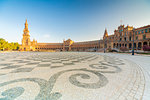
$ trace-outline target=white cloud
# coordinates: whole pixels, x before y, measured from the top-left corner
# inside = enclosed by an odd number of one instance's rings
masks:
[[[43,37],[45,38],[49,38],[51,36],[48,34],[44,34]]]

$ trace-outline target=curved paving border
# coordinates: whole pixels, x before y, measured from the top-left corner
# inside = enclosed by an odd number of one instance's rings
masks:
[[[108,54],[107,53],[105,54],[100,53],[100,55],[107,56],[109,57],[122,59],[127,61],[133,68],[132,69],[132,73],[127,77],[129,77],[124,84],[119,87],[118,86],[118,91],[114,93],[114,95],[108,100],[143,100],[143,96],[145,91],[145,77],[141,66],[126,58],[120,58],[117,56],[116,58],[115,54],[111,55],[111,56]]]
[[[145,86],[145,80],[144,75],[142,71],[138,65],[130,61],[128,61],[132,67],[133,67],[132,72],[128,77],[129,77],[123,85],[122,88],[121,87],[118,88],[121,88],[121,89],[118,89],[117,93],[113,96],[112,97],[111,99],[120,100],[142,100],[144,92]]]

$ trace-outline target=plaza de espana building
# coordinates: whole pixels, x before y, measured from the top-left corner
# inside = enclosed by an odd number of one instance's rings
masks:
[[[104,50],[111,49],[118,49],[118,51],[121,47],[125,47],[130,50],[133,48],[133,39],[134,41],[134,49],[137,50],[143,50],[143,46],[146,45],[150,46],[150,25],[145,26],[137,28],[133,28],[133,26],[128,26],[120,25],[117,30],[114,31],[114,34],[110,35],[108,35],[108,33],[106,29],[105,29],[103,37],[103,39],[95,40],[91,41],[75,42],[70,39],[66,40],[65,40],[61,43],[39,43],[35,40],[31,41],[30,39],[30,35],[29,33],[27,20],[26,19],[25,26],[25,27],[23,31],[24,32],[23,34],[22,43],[20,46],[20,51],[100,51],[106,49]]]

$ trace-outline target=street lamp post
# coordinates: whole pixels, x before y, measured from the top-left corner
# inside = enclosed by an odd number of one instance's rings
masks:
[[[133,46],[132,51],[132,55],[134,55],[134,38],[135,28],[133,28]]]
[[[100,50],[100,39],[99,41],[97,52],[98,51]]]
[[[105,52],[106,45],[106,40],[104,40],[104,54],[106,51]]]

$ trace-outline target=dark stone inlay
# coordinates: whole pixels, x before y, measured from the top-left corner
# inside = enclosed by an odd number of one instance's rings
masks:
[[[31,61],[20,61],[17,63],[29,63]]]
[[[34,65],[39,64],[39,62],[36,62],[32,63],[28,63],[25,65]]]
[[[38,64],[37,67],[50,67],[51,64]]]
[[[64,67],[63,65],[59,65],[55,66],[51,66],[51,68],[55,68]]]
[[[8,66],[12,64],[13,63],[8,63],[4,64],[0,64],[0,66]]]
[[[14,87],[16,88],[12,88],[7,90],[1,93],[3,94],[0,94],[5,97],[1,98],[0,99],[1,100],[13,100],[18,97],[24,92],[24,88],[20,87]]]
[[[30,72],[35,68],[19,68],[15,70],[10,73],[14,73],[25,72]]]
[[[18,68],[22,66],[23,65],[13,65],[9,66],[1,68],[2,69],[9,69]]]
[[[7,75],[5,74],[0,74],[0,76]]]
[[[108,66],[101,64],[92,64],[88,66],[92,67],[90,68],[99,69],[108,69]]]

